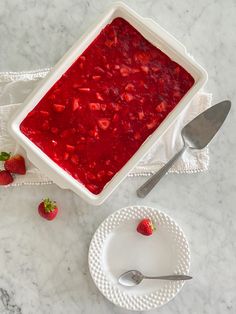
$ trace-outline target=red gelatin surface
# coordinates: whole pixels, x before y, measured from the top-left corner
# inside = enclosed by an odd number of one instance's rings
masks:
[[[120,170],[139,148],[149,135],[153,133],[164,119],[173,109],[194,83],[194,79],[187,71],[150,43],[134,28],[122,18],[116,18],[102,30],[100,34],[54,85],[20,124],[21,132],[25,135],[56,163],[95,194],[99,194],[115,174]]]

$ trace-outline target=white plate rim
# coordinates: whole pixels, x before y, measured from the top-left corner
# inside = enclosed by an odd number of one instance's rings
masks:
[[[182,264],[177,265],[177,268],[181,268],[187,276],[190,269],[190,250],[188,241],[181,227],[167,214],[162,209],[160,210],[149,206],[135,205],[128,206],[118,209],[103,220],[96,230],[91,240],[88,253],[88,263],[91,276],[97,288],[110,302],[127,310],[138,311],[145,311],[159,308],[171,301],[180,291],[185,283],[184,281],[173,282],[169,282],[167,287],[162,288],[158,293],[158,291],[142,295],[135,296],[135,295],[130,296],[123,291],[119,291],[117,287],[114,288],[112,284],[107,279],[102,269],[100,257],[105,240],[109,233],[127,219],[121,219],[123,215],[132,219],[142,218],[147,216],[155,220],[154,215],[161,217],[163,219],[173,228],[182,244],[182,259]]]

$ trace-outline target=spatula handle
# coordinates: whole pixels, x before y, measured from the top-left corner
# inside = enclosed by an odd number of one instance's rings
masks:
[[[181,155],[184,153],[187,148],[185,145],[181,150],[172,157],[160,170],[151,177],[137,190],[137,194],[140,198],[144,198],[155,186],[167,172]]]

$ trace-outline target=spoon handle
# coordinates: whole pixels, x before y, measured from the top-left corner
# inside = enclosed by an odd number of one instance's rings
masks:
[[[161,179],[171,167],[180,156],[184,153],[187,148],[187,146],[183,146],[183,148],[170,159],[163,167],[143,184],[137,191],[137,193],[138,197],[143,198],[150,192]]]
[[[168,280],[189,280],[193,278],[191,276],[183,275],[168,275],[166,276],[158,276],[154,277],[144,276],[144,279],[153,279]]]

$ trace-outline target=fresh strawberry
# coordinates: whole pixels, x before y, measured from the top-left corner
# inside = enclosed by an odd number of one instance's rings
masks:
[[[53,104],[53,107],[54,111],[59,113],[64,111],[65,110],[65,106],[60,104]]]
[[[48,220],[53,220],[56,216],[58,212],[58,209],[55,201],[52,201],[48,198],[46,198],[39,204],[38,209],[39,214],[44,218]]]
[[[6,170],[2,170],[1,172],[0,170],[0,185],[7,185],[13,182],[13,178],[10,172]]]
[[[155,227],[154,225],[150,219],[149,218],[145,218],[143,219],[139,222],[139,223],[137,227],[137,232],[138,232],[146,236],[148,236],[152,235],[153,231],[157,229]]]
[[[98,124],[101,129],[105,130],[109,127],[110,123],[110,121],[106,118],[102,118],[98,120]]]
[[[5,169],[12,173],[20,174],[24,175],[26,172],[25,160],[24,159],[21,155],[17,154],[18,155],[14,155],[7,160],[5,161],[4,166]]]

